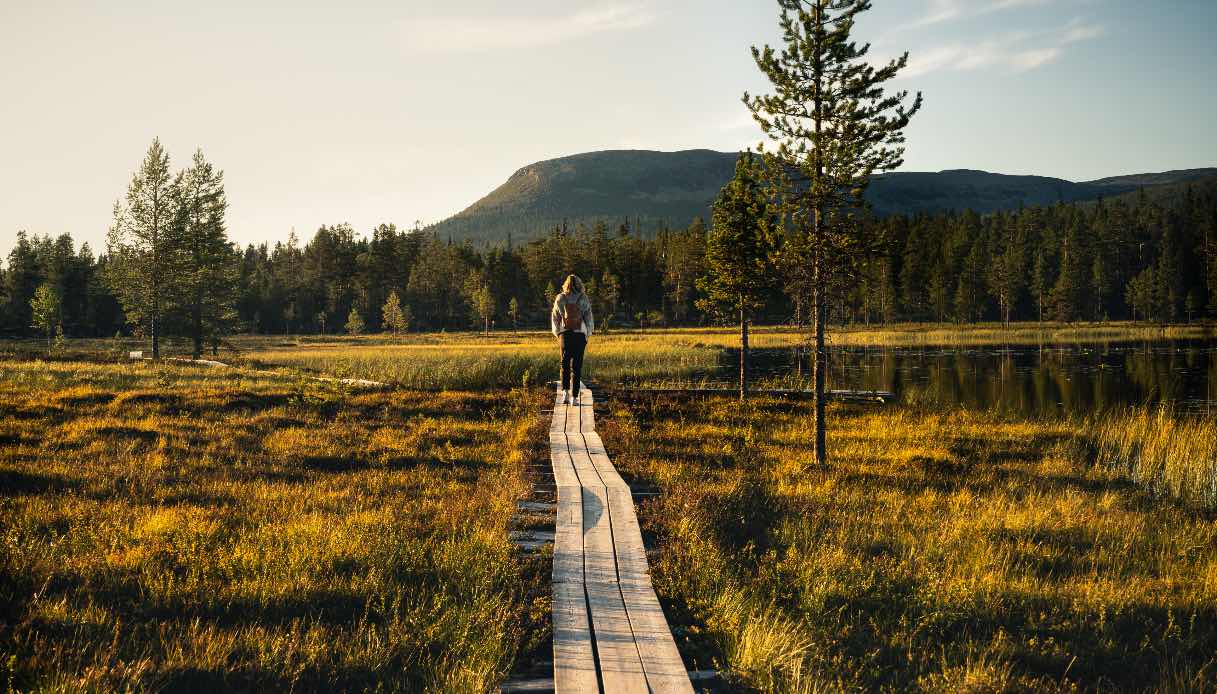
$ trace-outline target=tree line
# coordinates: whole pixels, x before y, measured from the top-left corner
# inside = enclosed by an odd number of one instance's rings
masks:
[[[140,262],[139,250],[115,245],[100,253],[66,235],[53,238],[20,232],[0,274],[0,326],[8,336],[43,336],[60,331],[71,337],[107,337],[117,333],[150,335],[152,281],[159,277],[176,286],[163,288],[158,333],[212,341],[234,333],[278,334],[477,329],[544,326],[560,279],[571,272],[584,278],[596,312],[609,325],[703,325],[728,320],[707,303],[708,289],[697,284],[707,273],[707,225],[700,220],[680,229],[664,228],[644,239],[630,224],[558,227],[527,243],[483,249],[384,223],[365,237],[348,225],[323,226],[304,244],[293,233],[286,242],[235,247],[222,235],[223,227],[192,223],[176,209],[166,226],[168,257],[141,276],[120,275],[117,268]],[[1178,322],[1217,317],[1217,185],[1198,183],[1165,200],[1144,193],[1095,203],[1073,203],[980,215],[970,212],[894,216],[864,222],[886,240],[884,251],[865,261],[856,280],[837,288],[829,308],[834,321],[844,323],[916,321],[1135,320]],[[784,280],[766,287],[752,309],[753,321],[806,324],[810,313],[795,281]],[[198,173],[182,182],[209,177],[196,163]]]

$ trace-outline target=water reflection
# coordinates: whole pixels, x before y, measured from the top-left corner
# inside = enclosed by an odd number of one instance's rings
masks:
[[[1181,410],[1217,413],[1217,340],[1171,340],[1135,343],[964,348],[833,348],[828,378],[829,388],[890,390],[905,398],[916,397],[978,409],[994,408],[1029,414],[1082,414],[1131,405],[1169,402]],[[810,373],[806,350],[772,349],[755,351],[755,375],[800,383]],[[730,380],[739,356],[733,349],[723,356],[718,373],[704,375],[714,380]]]

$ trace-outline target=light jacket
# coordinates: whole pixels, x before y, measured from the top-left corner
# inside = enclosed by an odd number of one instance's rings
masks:
[[[575,332],[581,332],[590,338],[594,329],[594,321],[590,303],[585,292],[570,294],[563,292],[556,297],[551,314],[552,333],[558,337],[563,330],[563,304],[577,303],[581,311],[582,320],[581,325]]]

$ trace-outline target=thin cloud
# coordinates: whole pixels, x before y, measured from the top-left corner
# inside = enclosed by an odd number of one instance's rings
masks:
[[[608,5],[559,16],[537,17],[466,17],[424,18],[411,22],[405,29],[404,43],[412,50],[424,53],[461,53],[503,49],[528,48],[559,43],[596,34],[637,29],[652,25],[659,16],[644,5],[628,5]]]
[[[913,53],[903,77],[914,77],[942,71],[969,71],[988,68],[997,68],[1020,72],[1034,69],[1053,63],[1063,55],[1066,46],[1099,37],[1105,32],[1103,26],[1084,24],[1076,19],[1063,27],[1045,32],[1017,32],[1002,37],[969,43],[940,44],[931,49]]]
[[[1015,8],[1048,4],[1055,0],[992,0],[988,2],[982,2],[978,0],[930,0],[925,15],[914,23],[915,26],[923,26]]]

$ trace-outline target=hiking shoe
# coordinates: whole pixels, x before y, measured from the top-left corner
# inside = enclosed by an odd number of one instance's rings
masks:
[[[561,400],[560,404],[565,405],[569,405],[571,400],[569,391],[563,391]]]

